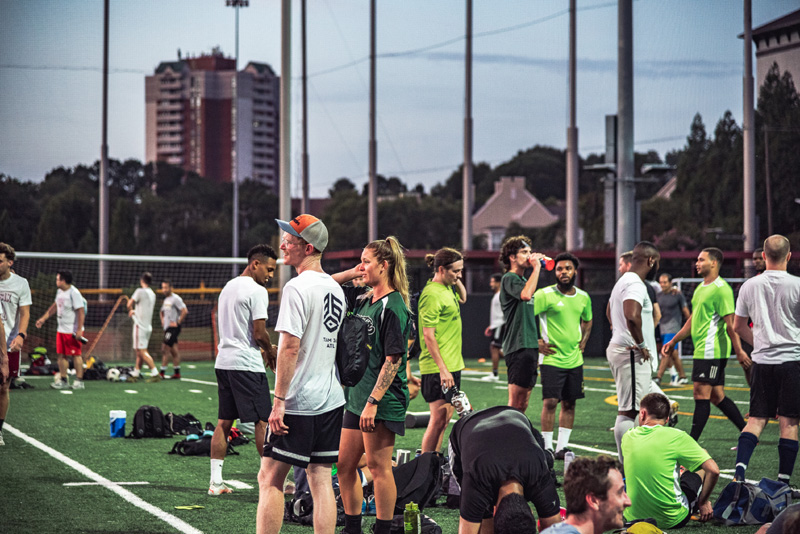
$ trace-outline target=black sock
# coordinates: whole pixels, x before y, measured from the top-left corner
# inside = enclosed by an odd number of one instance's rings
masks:
[[[180,374],[180,366],[174,366],[173,369],[174,373],[176,374]]]
[[[741,432],[744,428],[746,424],[740,411],[733,401],[726,396],[717,406],[723,413],[737,428]]]
[[[3,423],[4,423],[4,419],[0,419],[0,431],[2,431]]]
[[[695,407],[690,434],[691,437],[697,441],[702,433],[710,414],[710,400],[695,400]]]
[[[779,461],[779,469],[778,480],[788,483],[793,470],[798,452],[798,441],[782,438],[780,438],[778,443]]]
[[[752,455],[758,443],[758,438],[753,434],[749,432],[742,432],[738,440],[735,471],[735,478],[738,480],[744,480],[746,470]]]
[[[391,526],[392,520],[382,520],[376,518],[374,530],[374,534],[390,534],[391,530]]]
[[[349,515],[345,514],[345,527],[341,534],[362,534],[361,525],[362,519],[361,514],[353,515]]]

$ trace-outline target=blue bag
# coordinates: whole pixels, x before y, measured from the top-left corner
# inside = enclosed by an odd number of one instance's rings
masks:
[[[740,525],[760,525],[771,521],[791,503],[792,489],[785,483],[763,477],[757,485],[747,482],[733,481],[724,488],[713,507],[714,517],[724,522],[725,526]]]

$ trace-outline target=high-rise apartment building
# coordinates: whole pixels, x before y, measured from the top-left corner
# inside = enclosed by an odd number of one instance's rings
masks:
[[[217,49],[210,54],[178,60],[159,64],[154,74],[145,78],[146,122],[146,162],[161,161],[180,166],[216,181],[231,182],[234,174],[234,145],[235,149],[235,168],[240,181],[251,179],[264,183],[277,192],[279,171],[279,126],[278,122],[279,102],[279,78],[268,64],[251,62],[242,70],[236,73],[234,60],[223,56]],[[233,105],[235,96],[237,105]]]

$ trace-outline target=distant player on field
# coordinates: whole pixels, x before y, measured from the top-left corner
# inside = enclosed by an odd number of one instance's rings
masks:
[[[151,375],[148,381],[159,381],[161,377],[151,356],[148,351],[149,340],[152,333],[152,319],[156,297],[150,286],[152,282],[152,275],[148,272],[144,272],[140,278],[140,288],[137,288],[127,303],[128,314],[134,322],[132,331],[133,345],[136,355],[136,360],[132,376],[138,377],[143,363],[147,364],[151,370]]]
[[[181,326],[188,313],[188,309],[180,296],[173,292],[172,282],[168,279],[161,282],[161,291],[164,297],[160,312],[160,317],[164,333],[162,348],[162,363],[159,375],[163,378],[171,355],[174,374],[169,378],[174,379],[180,379],[180,355],[178,349],[178,338],[181,332]]]

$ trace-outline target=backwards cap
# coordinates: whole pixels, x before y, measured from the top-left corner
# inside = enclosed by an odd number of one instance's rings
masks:
[[[323,252],[327,245],[328,241],[328,232],[326,227],[323,222],[312,215],[307,214],[303,214],[294,218],[289,222],[275,219],[280,228],[284,231],[290,234],[301,238],[312,245],[318,252]]]

